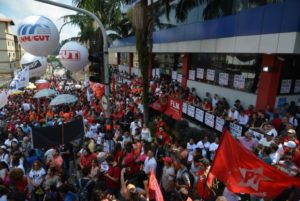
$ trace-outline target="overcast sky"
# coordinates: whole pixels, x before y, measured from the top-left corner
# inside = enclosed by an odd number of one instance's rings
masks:
[[[0,0],[0,18],[3,15],[11,19],[15,22],[15,26],[11,27],[15,35],[18,27],[19,22],[23,19],[29,16],[36,15],[42,15],[51,19],[56,25],[59,31],[62,24],[63,24],[63,20],[58,20],[62,16],[71,14],[75,14],[75,12],[67,9],[57,7],[39,2],[32,0]],[[65,26],[62,31],[60,35],[60,40],[62,40],[76,36],[77,36],[80,31],[78,27],[74,26]],[[72,0],[53,0],[65,4],[72,5]]]

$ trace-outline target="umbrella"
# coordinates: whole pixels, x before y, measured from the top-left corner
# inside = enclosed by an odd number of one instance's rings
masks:
[[[68,94],[63,94],[59,95],[53,99],[50,103],[50,106],[54,106],[62,104],[68,104],[76,102],[79,99],[76,96]]]
[[[52,89],[43,89],[39,91],[32,97],[37,98],[48,97],[52,96],[57,95],[57,91],[56,91]]]
[[[25,93],[24,92],[20,90],[9,90],[8,93],[9,96],[18,95]]]

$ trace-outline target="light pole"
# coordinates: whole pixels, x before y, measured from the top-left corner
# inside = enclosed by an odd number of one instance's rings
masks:
[[[103,47],[104,71],[104,75],[105,95],[108,99],[107,104],[107,112],[106,110],[107,117],[110,117],[110,99],[110,91],[109,74],[108,55],[108,47],[106,31],[102,23],[96,15],[91,12],[84,9],[79,8],[56,2],[47,0],[34,0],[36,1],[60,7],[79,12],[84,13],[94,19],[98,24],[102,34],[103,40]]]

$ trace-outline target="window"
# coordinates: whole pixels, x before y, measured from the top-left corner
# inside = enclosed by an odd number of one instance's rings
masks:
[[[203,82],[214,85],[218,85],[224,87],[230,88],[247,92],[255,93],[257,88],[258,79],[260,68],[261,56],[257,54],[192,54],[191,57],[189,70],[194,70],[195,79],[196,81]]]
[[[123,65],[128,66],[129,58],[129,53],[120,53],[120,64]]]

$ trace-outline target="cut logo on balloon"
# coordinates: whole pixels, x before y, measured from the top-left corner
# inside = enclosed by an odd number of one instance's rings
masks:
[[[80,59],[80,51],[76,50],[61,50],[60,52],[60,56],[62,57],[59,57],[63,60],[68,60],[79,61]]]
[[[18,30],[19,40],[20,42],[35,41],[48,41],[51,34],[51,30],[49,26],[41,24],[25,24],[21,26],[20,26]],[[34,34],[36,35],[33,35]]]

